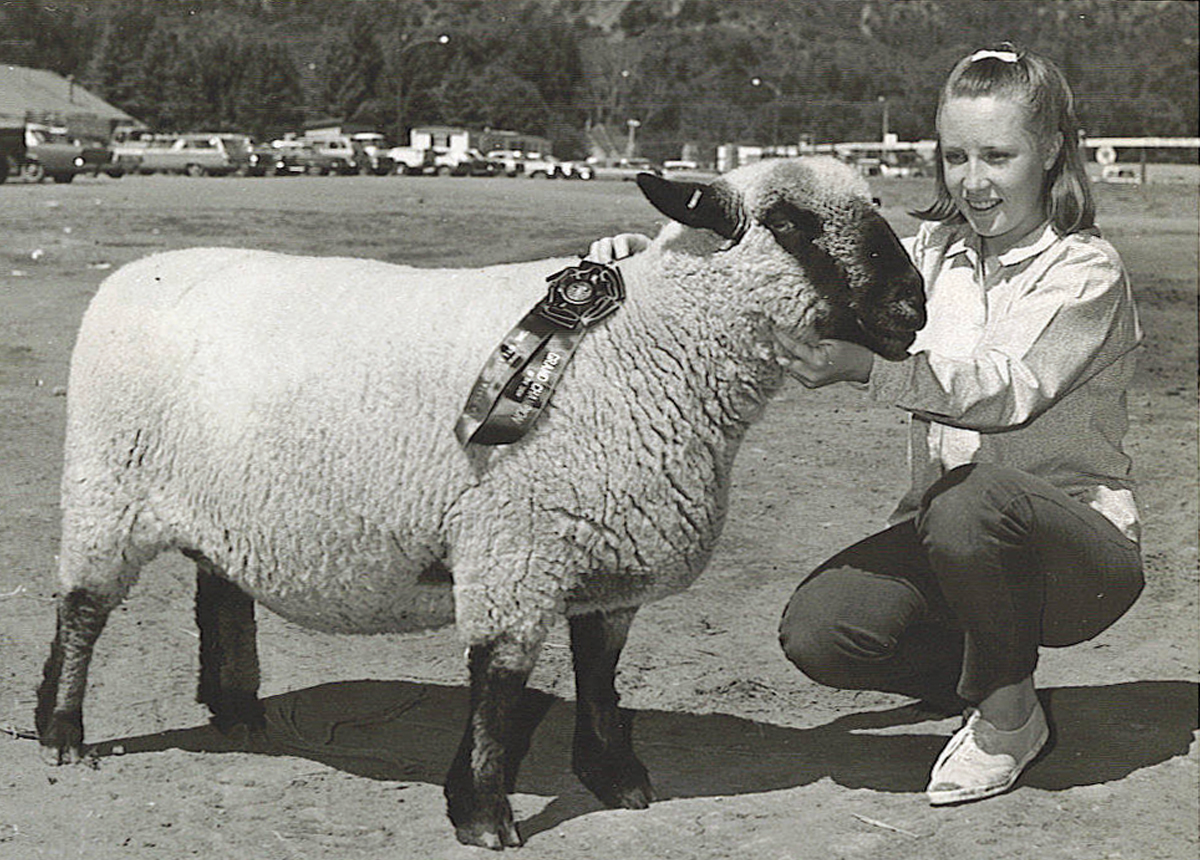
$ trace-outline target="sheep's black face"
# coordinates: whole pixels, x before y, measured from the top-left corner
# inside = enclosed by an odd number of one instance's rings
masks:
[[[785,200],[776,200],[758,217],[760,221],[805,270],[809,280],[827,302],[828,312],[819,322],[819,336],[856,342],[891,360],[904,359],[917,331],[926,323],[923,280],[887,222],[865,201],[827,216]]]
[[[868,201],[855,197],[824,201],[823,206],[797,204],[792,190],[811,189],[818,184],[799,162],[780,161],[765,168],[779,174],[772,190],[760,196],[748,210],[743,194],[723,178],[708,185],[667,180],[640,173],[637,183],[650,202],[664,214],[688,226],[707,229],[737,244],[756,220],[770,231],[778,244],[798,261],[810,282],[824,300],[824,310],[817,322],[819,336],[854,341],[891,360],[904,359],[917,331],[925,325],[924,283],[889,225]]]

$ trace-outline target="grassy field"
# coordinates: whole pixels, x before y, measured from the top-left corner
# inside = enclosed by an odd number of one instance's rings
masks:
[[[691,590],[641,611],[618,678],[625,705],[638,711],[636,739],[661,799],[647,812],[604,811],[568,772],[573,687],[564,634],[554,632],[532,684],[557,698],[522,772],[514,805],[528,844],[521,857],[556,860],[614,855],[639,860],[820,858],[924,860],[993,858],[1187,860],[1198,855],[1197,654],[1197,190],[1196,186],[1098,187],[1100,224],[1129,267],[1147,335],[1130,403],[1130,440],[1145,522],[1146,592],[1128,616],[1092,643],[1045,653],[1038,674],[1060,728],[1059,746],[1011,794],[962,809],[930,809],[920,795],[929,764],[954,724],[921,721],[895,696],[827,690],[806,680],[782,659],[774,640],[779,611],[802,575],[830,554],[877,527],[905,482],[903,415],[839,387],[813,392],[789,386],[750,433],[737,463],[727,527],[707,572]],[[467,706],[460,646],[450,630],[419,636],[363,639],[313,634],[263,612],[259,623],[265,695],[277,722],[269,746],[247,749],[216,736],[193,700],[196,665],[192,567],[176,556],[154,563],[109,625],[93,663],[87,731],[107,751],[98,768],[43,768],[29,739],[36,682],[52,630],[58,487],[69,354],[80,316],[102,279],[117,266],[157,250],[215,244],[455,267],[583,253],[592,238],[622,230],[654,231],[660,219],[631,183],[399,178],[190,179],[154,176],[0,187],[0,677],[0,827],[0,860],[223,857],[263,860],[469,857],[446,824],[440,786]],[[907,210],[929,201],[927,179],[875,182],[883,212],[903,236],[916,228]]]

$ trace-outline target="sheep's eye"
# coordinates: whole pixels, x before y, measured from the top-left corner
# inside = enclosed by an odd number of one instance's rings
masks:
[[[796,223],[785,215],[781,214],[771,214],[765,220],[765,225],[773,232],[778,232],[783,233],[795,231],[797,227]]]
[[[811,241],[821,235],[824,227],[820,218],[815,212],[800,208],[789,203],[778,203],[770,208],[764,215],[762,222],[773,233],[781,237],[797,236],[807,241]]]

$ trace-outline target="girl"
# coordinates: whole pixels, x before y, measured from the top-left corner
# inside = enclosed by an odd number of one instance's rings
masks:
[[[865,348],[839,340],[805,344],[779,336],[789,356],[780,362],[808,388],[843,381],[866,383],[872,396],[909,411],[911,484],[885,529],[836,554],[803,580],[783,613],[779,637],[786,657],[817,682],[848,689],[871,689],[912,695],[938,705],[966,704],[966,720],[933,765],[926,796],[935,805],[985,798],[1008,790],[1049,740],[1049,725],[1032,680],[1040,646],[1062,647],[1089,639],[1106,629],[1130,607],[1143,587],[1138,518],[1122,440],[1127,428],[1125,395],[1141,333],[1122,261],[1093,225],[1094,205],[1078,149],[1072,93],[1062,72],[1050,60],[1005,45],[960,59],[942,88],[937,113],[937,200],[917,216],[926,221],[906,246],[927,282],[928,322],[902,363],[879,361]],[[601,260],[644,247],[646,237],[627,234],[594,243],[590,255]]]

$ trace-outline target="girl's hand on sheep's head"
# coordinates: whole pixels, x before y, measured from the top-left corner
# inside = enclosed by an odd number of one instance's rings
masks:
[[[775,337],[783,351],[776,359],[784,370],[808,388],[817,388],[836,382],[853,382],[864,383],[869,380],[874,362],[874,354],[864,346],[841,340],[821,340],[814,344],[804,343],[781,331],[775,331]]]
[[[585,260],[602,264],[608,264],[645,250],[651,244],[651,239],[646,235],[635,233],[623,233],[610,237],[604,237],[593,242],[584,258]]]

